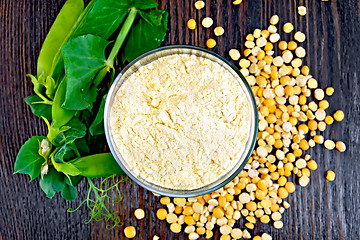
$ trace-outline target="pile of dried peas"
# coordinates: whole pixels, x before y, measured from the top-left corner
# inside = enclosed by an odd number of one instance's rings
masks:
[[[248,231],[254,228],[254,224],[259,220],[263,223],[272,222],[275,228],[283,228],[282,213],[291,206],[285,199],[291,193],[295,191],[295,185],[287,179],[293,175],[297,176],[299,185],[305,187],[309,182],[310,170],[317,170],[317,164],[305,151],[317,144],[324,144],[325,148],[331,150],[335,148],[342,153],[346,150],[346,145],[342,141],[335,142],[329,139],[325,140],[321,133],[335,121],[343,121],[344,114],[340,109],[331,116],[326,113],[329,103],[324,97],[333,95],[334,89],[329,86],[325,91],[318,87],[317,81],[309,73],[309,67],[303,64],[302,58],[306,56],[306,50],[298,45],[306,40],[305,33],[297,32],[293,35],[296,41],[281,41],[277,28],[279,18],[276,14],[270,18],[270,26],[265,30],[255,29],[253,33],[247,35],[242,60],[240,52],[236,49],[230,49],[229,56],[235,61],[239,61],[240,71],[249,83],[255,96],[259,114],[259,130],[256,147],[244,170],[228,184],[212,193],[193,198],[177,198],[161,197],[160,203],[166,207],[157,210],[156,215],[160,220],[166,220],[170,225],[170,230],[175,233],[179,233],[183,229],[190,239],[197,239],[203,234],[207,239],[212,237],[215,225],[219,226],[221,235],[220,240],[240,239],[241,238],[250,239],[252,234]],[[235,223],[242,217],[246,218],[245,229],[235,228]],[[286,33],[292,33],[295,27],[290,23],[285,23],[282,30]],[[273,238],[268,234],[264,233],[260,236],[253,236],[254,240],[269,240]],[[208,17],[202,20],[202,25],[207,28],[212,26],[213,20]],[[334,181],[335,173],[329,169],[326,176],[327,181]],[[124,230],[126,236],[135,236],[133,227],[128,227]],[[222,36],[225,30],[221,27],[216,27],[213,32],[217,36]],[[195,29],[196,24],[195,20],[191,19],[187,23],[188,29]],[[210,48],[216,47],[216,40],[208,39],[206,45]],[[306,7],[300,6],[297,12],[303,17],[306,13]],[[203,1],[197,1],[194,6],[198,9],[202,9],[205,5]],[[274,56],[276,44],[282,52],[280,56]],[[137,209],[134,215],[139,219],[143,218],[142,212]],[[308,102],[310,96],[314,96],[315,100]],[[152,239],[156,240],[160,238],[155,235]]]

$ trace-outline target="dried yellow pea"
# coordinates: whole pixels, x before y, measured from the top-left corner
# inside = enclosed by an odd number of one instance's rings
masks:
[[[196,23],[195,19],[189,19],[187,23],[187,27],[192,30],[194,30],[196,27]]]
[[[302,16],[306,15],[307,11],[307,10],[305,6],[299,6],[298,9],[298,13],[301,17]]]
[[[208,28],[212,26],[213,24],[213,20],[209,17],[205,17],[202,21],[202,25],[203,27]]]
[[[205,2],[203,1],[196,1],[194,5],[196,9],[200,10],[201,9],[205,7]]]
[[[327,172],[326,179],[329,181],[334,181],[335,177],[335,173],[333,171],[329,170]]]
[[[220,36],[224,34],[224,28],[221,27],[219,26],[214,29],[214,33],[216,36]]]
[[[209,38],[206,42],[206,46],[211,49],[212,47],[213,49],[216,45],[216,41],[215,40],[210,38],[210,40]]]
[[[285,33],[289,33],[293,31],[294,27],[293,28],[293,24],[289,23],[285,23],[283,26],[283,30]]]

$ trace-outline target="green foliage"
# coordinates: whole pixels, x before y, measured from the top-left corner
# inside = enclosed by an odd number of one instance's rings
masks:
[[[52,105],[47,104],[43,102],[41,98],[37,95],[33,95],[26,98],[25,99],[26,105],[27,103],[30,107],[33,114],[40,118],[40,117],[44,117],[49,120],[53,119],[52,118]]]
[[[72,201],[79,195],[75,187],[83,177],[87,177],[89,185],[89,192],[87,198],[84,202],[90,210],[90,219],[112,221],[115,226],[120,224],[120,220],[116,213],[109,211],[108,204],[117,204],[121,199],[118,186],[123,180],[118,181],[112,176],[124,174],[111,153],[103,153],[106,148],[103,124],[104,118],[104,108],[108,89],[120,67],[116,58],[119,54],[124,61],[133,59],[145,52],[159,46],[163,40],[167,29],[167,12],[162,10],[147,10],[158,6],[155,0],[91,0],[85,9],[83,0],[67,0],[57,17],[44,42],[39,55],[37,69],[37,75],[28,75],[32,82],[35,95],[27,97],[25,101],[35,115],[44,120],[48,128],[47,137],[35,136],[29,139],[21,148],[15,161],[14,172],[28,174],[32,180],[41,175],[39,185],[48,198],[52,198],[58,192],[64,199]],[[91,179],[91,177],[107,177],[97,188]],[[110,191],[117,194],[114,198],[109,196]]]
[[[142,54],[159,46],[164,39],[166,33],[167,27],[167,21],[168,15],[167,11],[163,10],[155,10],[151,11],[138,11],[141,17],[137,19],[130,31],[128,38],[125,44],[124,49],[122,56],[123,61],[131,61]]]
[[[89,219],[84,221],[87,225],[91,220],[100,221],[104,220],[109,223],[106,225],[106,229],[109,230],[117,226],[121,225],[121,220],[119,216],[119,211],[110,210],[116,208],[116,205],[122,201],[122,197],[120,193],[119,184],[127,180],[127,178],[123,178],[119,180],[114,176],[109,176],[101,182],[98,188],[91,179],[87,177],[89,185],[89,190],[86,198],[76,209],[69,208],[67,212],[74,212],[78,210],[82,206],[86,203],[86,207],[90,210]],[[94,197],[94,199],[91,198]]]
[[[84,35],[76,38],[66,43],[61,50],[64,57],[64,61],[66,73],[66,78],[67,82],[65,102],[64,101],[63,107],[67,109],[78,110],[89,108],[96,98],[96,93],[89,93],[93,79],[100,70],[106,67],[105,49],[109,42],[100,37],[92,35]]]
[[[19,152],[17,156],[14,168],[14,173],[20,173],[27,174],[31,177],[30,178],[31,181],[40,175],[41,169],[42,164],[45,162],[45,158],[39,154],[40,144],[40,142],[46,137],[40,136],[33,136],[33,137],[26,141],[22,147],[21,147]]]

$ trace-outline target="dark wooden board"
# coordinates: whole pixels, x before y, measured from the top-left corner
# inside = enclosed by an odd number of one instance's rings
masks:
[[[204,47],[207,37],[214,37],[218,45],[213,50],[228,59],[227,51],[232,48],[242,49],[245,34],[254,29],[267,27],[270,15],[279,14],[282,24],[288,21],[294,23],[295,29],[305,32],[308,38],[304,45],[308,53],[305,61],[310,66],[311,74],[318,79],[320,87],[334,86],[335,95],[329,99],[330,104],[329,113],[339,109],[344,109],[345,121],[329,126],[323,136],[344,142],[349,146],[345,153],[325,150],[321,145],[310,150],[311,155],[318,163],[319,169],[312,174],[310,184],[305,188],[298,187],[288,199],[292,206],[283,214],[284,228],[277,230],[270,225],[256,224],[255,233],[268,232],[276,239],[359,239],[360,219],[360,177],[358,173],[360,166],[360,151],[358,147],[360,134],[359,80],[360,72],[360,4],[358,0],[332,0],[328,2],[317,0],[246,0],[239,6],[232,5],[232,0],[207,0],[205,9],[198,11],[193,6],[194,0],[189,1],[161,0],[159,8],[169,10],[169,27],[164,45],[177,44],[188,44]],[[79,187],[80,197],[74,202],[67,202],[58,196],[48,200],[38,186],[38,180],[29,183],[29,177],[22,175],[13,175],[13,163],[20,147],[30,136],[46,134],[46,128],[42,121],[34,117],[22,99],[32,93],[32,84],[25,74],[35,72],[38,53],[46,34],[65,0],[0,0],[0,188],[0,240],[17,239],[123,239],[123,226],[107,232],[103,223],[83,224],[88,212],[84,207],[75,213],[68,213],[67,208],[77,206],[87,191],[86,183],[82,183]],[[154,233],[164,239],[182,239],[186,237],[183,233],[176,235],[169,232],[167,224],[156,219],[155,215],[156,209],[160,207],[159,199],[135,184],[125,184],[120,188],[125,200],[119,206],[125,225],[130,224],[136,226],[138,233],[137,239],[151,239]],[[221,37],[215,37],[210,29],[197,28],[193,31],[186,30],[186,19],[195,18],[199,24],[204,16],[212,16],[215,24],[225,27],[225,34]],[[140,221],[134,219],[132,212],[137,206],[145,209],[147,218]],[[324,176],[327,169],[336,171],[336,181],[327,183]],[[309,13],[304,17],[297,16],[296,11],[298,4],[305,4]]]

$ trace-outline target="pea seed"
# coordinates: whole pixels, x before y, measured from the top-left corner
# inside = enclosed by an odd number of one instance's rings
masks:
[[[216,45],[216,41],[213,39],[208,39],[206,42],[207,47],[210,48],[210,49],[215,47]]]
[[[196,27],[196,21],[193,19],[189,19],[187,23],[187,27],[192,30],[194,30]]]
[[[214,34],[217,36],[220,36],[224,34],[224,28],[223,28],[219,26],[220,27],[216,27],[214,30]]]
[[[205,7],[205,2],[203,1],[196,1],[194,5],[195,5],[195,8],[199,10]]]

